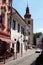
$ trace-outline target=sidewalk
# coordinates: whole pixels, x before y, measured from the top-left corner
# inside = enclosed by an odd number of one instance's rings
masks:
[[[6,60],[5,64],[11,61],[14,61],[14,62],[21,59],[26,56],[31,55],[35,53],[35,49],[28,49],[26,52],[22,53],[22,58],[20,53],[17,54],[17,58],[14,60],[14,57],[12,57]],[[3,63],[2,62],[2,64],[3,64]]]
[[[12,60],[16,61],[15,60],[19,60],[26,56],[31,55],[35,53],[35,49],[28,49],[26,52],[22,53],[22,57],[20,53],[17,54],[17,58],[15,59],[14,58],[14,57],[9,58],[6,62],[6,63],[10,61],[14,61]]]
[[[26,52],[22,53],[22,57],[24,57],[28,55],[30,55],[34,53],[35,53],[35,49],[28,49]],[[17,55],[17,59],[20,58],[21,58],[21,54],[19,52]]]

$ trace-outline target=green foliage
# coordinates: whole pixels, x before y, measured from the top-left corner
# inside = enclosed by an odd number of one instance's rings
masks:
[[[36,33],[34,33],[33,36],[33,44],[36,45],[36,38],[37,38],[41,37],[39,36],[43,34],[40,32]]]

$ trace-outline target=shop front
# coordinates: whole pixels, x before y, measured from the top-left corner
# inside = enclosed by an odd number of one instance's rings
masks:
[[[0,37],[0,53],[3,52],[4,52],[8,49],[10,49],[10,45],[11,43],[15,44],[15,41],[14,41],[9,38]]]

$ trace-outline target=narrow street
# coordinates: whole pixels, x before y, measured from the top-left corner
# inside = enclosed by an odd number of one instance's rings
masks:
[[[29,56],[24,57],[18,60],[13,60],[9,62],[5,63],[5,65],[35,65],[35,62],[36,58],[40,55],[35,53]]]

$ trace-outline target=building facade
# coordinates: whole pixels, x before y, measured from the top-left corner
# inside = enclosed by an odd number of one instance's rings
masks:
[[[24,53],[25,49],[24,37],[24,33],[27,25],[24,20],[21,16],[17,11],[16,9],[12,8],[12,16],[11,29],[11,39],[15,41],[16,39],[16,44],[11,44],[11,48],[13,45],[14,49],[15,52],[20,52],[20,54],[22,50]]]
[[[10,16],[11,12],[12,0],[1,0],[0,3],[0,16],[2,19],[2,21],[0,23],[2,23],[4,29],[2,30],[6,31],[10,29]]]
[[[11,44],[7,44],[7,47],[11,48],[12,46],[14,50],[14,52],[21,52],[19,53],[24,52],[25,52],[29,46],[29,44],[32,44],[33,42],[33,19],[31,18],[31,14],[29,12],[29,7],[27,6],[26,10],[26,14],[24,16],[24,20],[19,13],[18,14],[17,10],[12,7],[12,0],[0,0],[0,41],[1,39],[0,45],[1,43],[2,41],[2,44],[4,40],[4,44],[6,42]],[[12,40],[13,40],[13,41],[12,42]],[[14,44],[15,43],[17,44]],[[2,46],[0,46],[0,47],[1,47]]]
[[[16,9],[12,8],[12,16],[11,29],[11,39],[15,41],[16,38],[16,44],[11,44],[11,48],[13,46],[15,50],[16,51],[21,53],[21,51],[24,52],[30,47],[28,46],[33,44],[33,19],[31,18],[31,14],[29,13],[29,9],[27,5],[26,12],[26,13],[24,17],[26,18],[24,20],[19,13],[18,13]],[[17,47],[18,47],[18,48],[17,49]]]
[[[0,50],[5,48],[5,49],[9,48],[10,44],[6,44],[11,42],[10,37],[10,19],[11,15],[9,14],[11,14],[11,10],[12,2],[11,0],[0,0]]]

